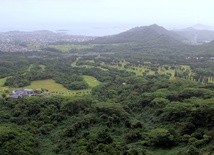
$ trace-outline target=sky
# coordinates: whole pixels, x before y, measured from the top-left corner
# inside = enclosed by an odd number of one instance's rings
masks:
[[[213,6],[214,4],[213,0],[0,0],[0,31],[23,30],[28,31],[45,29],[54,31],[64,29],[69,30],[70,33],[78,35],[108,35],[117,33],[138,26],[142,26],[154,24],[154,23],[165,27],[169,29],[186,27],[200,23],[205,25],[214,26],[214,20],[213,16],[214,12]]]

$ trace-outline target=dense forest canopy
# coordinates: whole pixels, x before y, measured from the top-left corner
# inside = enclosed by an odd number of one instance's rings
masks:
[[[88,42],[78,43],[59,42],[51,44],[38,50],[23,52],[0,52],[0,154],[4,155],[19,154],[88,154],[93,154],[156,155],[162,154],[196,155],[214,154],[214,49],[213,42],[208,44],[195,46],[182,43],[181,38],[156,25],[150,27],[134,29],[115,36],[100,38]],[[34,96],[14,99],[9,95],[16,89],[32,88],[40,93]],[[150,40],[146,39],[142,34],[150,34]],[[131,37],[127,38],[130,34],[135,34]]]

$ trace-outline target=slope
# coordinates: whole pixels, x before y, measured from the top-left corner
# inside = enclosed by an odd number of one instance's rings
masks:
[[[166,30],[166,29],[162,27],[155,24],[154,25],[142,27],[137,27],[122,33],[115,35],[103,37],[96,38],[93,42],[92,40],[93,43],[102,44],[109,44],[128,43],[139,43],[145,45],[151,46],[152,45],[178,45],[182,44],[183,41],[186,40],[184,37],[180,36],[174,32]]]

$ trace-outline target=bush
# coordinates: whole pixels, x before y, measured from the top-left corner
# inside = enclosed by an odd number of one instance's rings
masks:
[[[125,138],[127,143],[131,143],[141,139],[142,137],[142,136],[140,132],[132,132],[134,131],[130,132],[129,133],[125,135]]]
[[[193,146],[190,146],[186,153],[186,155],[199,155],[199,150]]]
[[[164,98],[155,98],[155,100],[154,98],[150,104],[151,106],[156,107],[162,107],[169,103],[169,100]]]
[[[51,124],[47,124],[43,125],[40,129],[41,133],[45,135],[50,133],[50,131],[55,127]]]
[[[34,150],[37,146],[37,144],[30,133],[27,132],[20,129],[0,125],[0,154],[3,155],[33,155],[38,153]]]
[[[70,89],[72,90],[76,90],[87,89],[88,88],[88,84],[86,82],[82,81],[74,81],[76,82],[72,82],[69,86]]]
[[[107,131],[102,131],[98,133],[96,140],[97,143],[109,144],[113,142],[113,140],[109,134],[108,135]]]
[[[92,100],[91,99],[81,98],[83,99],[77,98],[79,99],[75,99],[69,100],[65,102],[64,101],[63,111],[70,115],[78,114],[81,110],[85,110],[85,109],[90,107],[92,102]]]
[[[157,128],[153,130],[148,133],[150,144],[154,146],[161,147],[169,147],[173,145],[174,145],[175,141],[174,142],[174,137],[167,129],[161,128]]]

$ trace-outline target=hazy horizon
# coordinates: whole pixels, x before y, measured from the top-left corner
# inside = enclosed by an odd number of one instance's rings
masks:
[[[0,0],[0,15],[1,21],[0,28],[0,32],[19,30],[20,31],[49,30],[54,31],[62,29],[68,30],[70,34],[78,35],[99,36],[115,34],[137,26],[143,26],[157,24],[168,29],[176,29],[188,27],[197,24],[202,24],[210,26],[214,26],[214,20],[212,20],[212,14],[209,13],[212,11],[212,0],[200,0],[196,2],[192,0],[152,0],[148,1],[144,0],[120,0],[116,1],[110,0],[36,0],[21,0],[17,1],[13,0]]]

